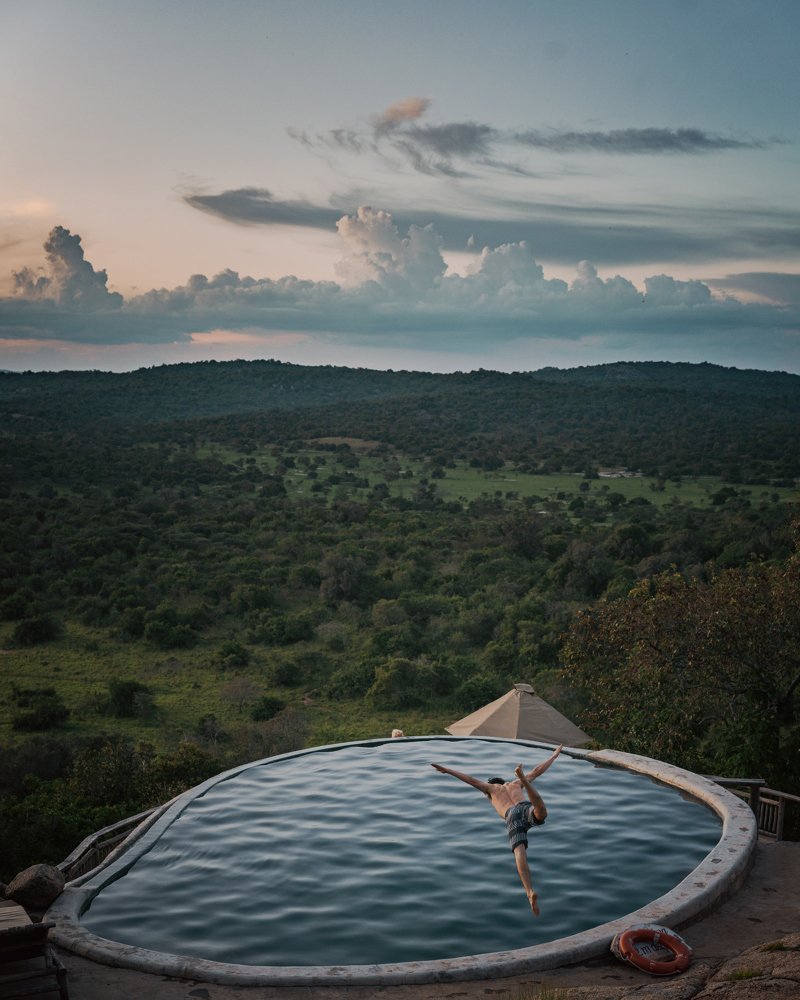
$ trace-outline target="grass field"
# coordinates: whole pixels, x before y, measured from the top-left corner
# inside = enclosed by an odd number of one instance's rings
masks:
[[[352,703],[330,702],[318,693],[271,686],[268,677],[273,652],[255,653],[248,667],[224,671],[214,663],[214,651],[223,639],[240,635],[232,628],[208,630],[198,648],[159,653],[148,642],[119,643],[106,633],[69,622],[63,637],[45,645],[0,653],[3,684],[0,690],[0,736],[21,739],[26,734],[13,732],[10,723],[13,705],[7,696],[12,683],[24,688],[55,687],[72,714],[59,732],[91,735],[114,730],[169,748],[194,729],[202,716],[212,712],[224,728],[250,722],[249,703],[238,708],[226,692],[236,682],[244,679],[254,684],[252,699],[265,693],[280,697],[289,707],[302,708],[309,725],[307,741],[311,745],[390,735],[393,728],[401,728],[409,735],[441,733],[453,715],[432,716],[425,710],[381,711],[372,709],[367,702]],[[102,704],[110,679],[132,679],[145,683],[154,696],[153,710],[143,718],[115,718],[102,712]],[[331,662],[331,670],[347,661],[347,653],[334,656],[313,641],[294,645],[291,655],[300,656],[317,651]],[[13,626],[9,623],[0,629],[0,647],[6,649]]]
[[[589,482],[589,496],[600,496],[604,493],[619,493],[628,500],[641,495],[658,507],[674,503],[689,503],[701,507],[711,503],[710,496],[726,484],[718,477],[685,478],[680,484],[642,476],[622,476],[617,469],[601,470],[600,478],[586,481],[581,474],[531,475],[515,472],[510,466],[487,474],[460,461],[455,469],[445,469],[445,479],[434,480],[446,500],[472,501],[484,493],[517,493],[520,497],[537,496],[543,499],[570,499],[580,494],[580,483]],[[395,457],[402,469],[411,469],[414,478],[386,482],[391,494],[411,496],[426,476],[423,462],[392,456],[386,462],[367,455],[360,457],[360,466],[352,471],[358,478],[368,478],[371,487],[383,482],[391,459]],[[781,502],[796,500],[797,490],[789,487],[736,486],[737,493],[755,503],[777,496]],[[295,496],[312,495],[312,481],[305,470],[299,467],[287,471],[284,475],[288,491]],[[324,458],[327,464],[318,469],[318,482],[324,482],[332,473],[342,474],[331,453],[311,449],[303,453],[310,458]],[[225,463],[237,464],[245,462],[245,455],[215,445],[197,454],[212,454]],[[267,453],[254,452],[250,457],[266,472],[273,472],[277,461]],[[375,443],[346,438],[331,438],[330,443],[349,443],[357,455]],[[331,488],[343,494],[358,496],[363,490],[353,488],[345,483]]]

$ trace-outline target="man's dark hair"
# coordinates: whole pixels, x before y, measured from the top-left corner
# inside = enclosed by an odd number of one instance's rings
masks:
[[[497,777],[493,777],[489,779],[487,783],[500,785],[504,785],[506,783],[503,778]]]

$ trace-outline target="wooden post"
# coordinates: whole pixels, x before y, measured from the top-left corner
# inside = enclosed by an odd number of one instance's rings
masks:
[[[750,805],[756,819],[757,827],[760,831],[760,788],[758,784],[753,784],[750,788]]]
[[[776,827],[776,841],[781,841],[783,838],[783,831],[785,811],[786,799],[782,796],[780,796],[778,809],[778,813]]]

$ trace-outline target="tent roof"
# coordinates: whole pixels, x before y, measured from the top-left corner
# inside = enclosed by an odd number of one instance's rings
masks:
[[[593,739],[534,693],[534,689],[529,684],[516,684],[513,690],[464,718],[445,728],[452,735],[492,736],[533,740],[570,746],[579,746]]]

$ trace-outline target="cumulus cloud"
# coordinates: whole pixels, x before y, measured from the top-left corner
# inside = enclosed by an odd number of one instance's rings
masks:
[[[32,300],[38,299],[51,301],[63,307],[72,307],[86,311],[121,308],[124,298],[118,293],[109,292],[107,288],[107,275],[105,270],[95,271],[93,267],[85,258],[80,236],[60,226],[56,226],[50,233],[44,247],[49,268],[49,274],[38,274],[28,267],[13,273],[15,290],[21,298]]]
[[[622,275],[601,279],[594,264],[582,260],[572,283],[547,278],[526,240],[484,249],[465,274],[447,273],[441,239],[434,226],[411,226],[404,237],[389,213],[363,206],[355,214],[342,216],[337,223],[344,250],[335,282],[302,280],[295,277],[253,279],[227,269],[212,278],[195,274],[184,285],[171,289],[155,289],[122,302],[120,297],[95,290],[84,296],[80,288],[105,287],[105,272],[96,272],[75,252],[80,240],[57,228],[46,245],[48,258],[67,236],[72,259],[87,265],[62,276],[64,255],[55,254],[48,281],[20,280],[15,295],[0,301],[0,336],[16,339],[68,340],[85,343],[176,342],[207,331],[256,329],[323,333],[347,341],[385,342],[394,334],[431,348],[443,349],[522,338],[578,339],[587,335],[627,333],[645,339],[651,334],[726,333],[785,336],[800,333],[800,311],[795,307],[742,303],[733,298],[714,299],[707,284],[696,280],[682,281],[663,274],[646,279],[644,293]],[[84,276],[85,286],[67,279],[75,272]]]
[[[454,177],[468,176],[468,167],[477,166],[514,174],[529,174],[524,166],[495,155],[498,148],[525,148],[564,154],[598,153],[610,155],[696,155],[732,150],[760,150],[782,140],[772,139],[768,142],[756,139],[726,136],[691,127],[673,129],[654,127],[585,131],[558,129],[502,129],[473,121],[420,125],[418,121],[432,104],[432,98],[410,97],[395,103],[360,126],[334,129],[313,136],[302,130],[288,129],[290,136],[311,148],[330,148],[357,154],[372,153],[406,162],[419,172]]]

